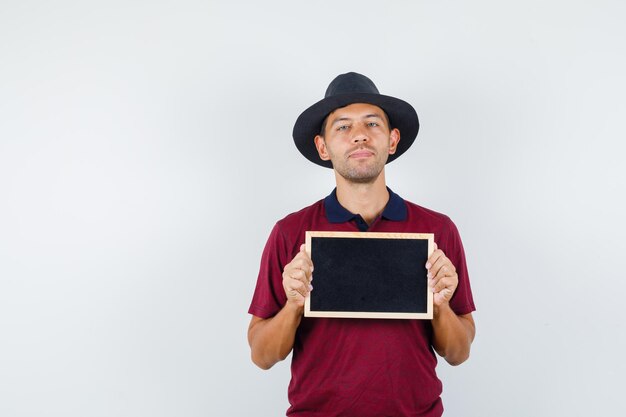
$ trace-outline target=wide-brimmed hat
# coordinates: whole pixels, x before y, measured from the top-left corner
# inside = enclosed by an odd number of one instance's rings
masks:
[[[374,83],[366,76],[352,72],[338,76],[331,82],[326,91],[324,98],[308,108],[298,117],[293,130],[293,139],[299,151],[309,160],[314,163],[325,167],[332,168],[332,161],[324,161],[320,158],[314,143],[314,139],[320,132],[323,121],[334,110],[356,103],[366,103],[375,105],[383,109],[389,118],[390,128],[396,128],[400,131],[401,139],[398,145],[396,152],[388,157],[387,163],[396,159],[410,147],[416,138],[419,128],[419,122],[417,114],[414,108],[406,102],[397,98],[380,94]]]

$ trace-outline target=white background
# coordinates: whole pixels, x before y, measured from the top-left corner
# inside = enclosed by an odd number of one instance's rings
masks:
[[[464,240],[477,308],[477,336],[470,361],[459,367],[439,366],[447,415],[468,417],[624,415],[625,334],[623,300],[624,284],[626,92],[626,4],[622,1],[258,1],[1,1],[0,6],[0,416],[280,416],[287,409],[288,360],[265,372],[251,364],[246,337],[249,303],[253,292],[261,250],[276,220],[327,195],[335,184],[331,173],[304,160],[293,145],[290,132],[299,113],[322,97],[327,85],[339,72],[356,71],[370,76],[384,94],[400,97],[415,106],[422,124],[415,146],[387,168],[388,184],[402,197],[451,216]]]

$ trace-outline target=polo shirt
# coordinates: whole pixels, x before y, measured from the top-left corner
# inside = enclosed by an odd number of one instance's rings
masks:
[[[295,336],[291,367],[291,379],[288,390],[289,407],[286,415],[300,417],[327,417],[338,416],[379,417],[383,416],[440,417],[444,411],[441,399],[442,385],[435,372],[437,361],[432,345],[432,328],[430,320],[319,318],[303,317]],[[298,252],[307,231],[353,231],[415,233],[434,233],[436,243],[456,267],[460,282],[450,302],[451,309],[458,315],[468,314],[475,310],[462,243],[457,228],[447,216],[406,201],[389,189],[389,200],[381,215],[368,226],[360,215],[352,213],[339,204],[335,189],[329,196],[277,222],[271,232],[263,252],[255,291],[248,313],[266,319],[275,316],[288,301],[282,285],[282,271]]]

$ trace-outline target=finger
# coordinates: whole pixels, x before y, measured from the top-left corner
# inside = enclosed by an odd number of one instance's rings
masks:
[[[295,291],[304,297],[306,297],[309,293],[312,288],[311,284],[306,284],[303,282],[299,280],[291,280],[287,282],[286,288],[286,292],[293,295],[293,291]]]
[[[438,293],[444,290],[444,289],[448,289],[454,292],[458,286],[458,277],[455,273],[453,276],[448,277],[444,277],[440,279],[432,279],[432,286],[433,292]]]
[[[298,252],[291,262],[296,262],[308,265],[311,269],[313,268],[313,264],[311,259],[308,254],[304,251],[300,250],[302,251]]]
[[[286,291],[286,293],[289,298],[296,299],[304,298],[297,290],[293,289],[290,289]]]
[[[304,283],[308,283],[308,278],[305,271],[301,269],[293,268],[288,269],[284,272],[286,276],[291,279],[298,280]]]
[[[434,294],[434,303],[437,305],[441,305],[450,301],[452,297],[453,293],[454,292],[448,289],[445,289],[440,292]]]
[[[443,264],[441,260],[445,259],[442,254],[438,252],[434,252],[429,260],[426,265],[428,273],[427,274],[428,277],[431,278],[435,277]]]
[[[426,269],[431,269],[431,268],[441,257],[445,257],[443,251],[439,250],[435,250],[428,259],[426,265]]]
[[[430,277],[432,278],[437,277],[450,276],[457,272],[455,268],[449,259],[444,256],[438,259],[432,266],[429,271]]]
[[[445,279],[447,283],[454,286],[458,285],[458,276],[454,268],[451,263],[446,263],[439,268],[435,275],[432,275],[430,271],[427,275],[430,281],[429,282],[433,287],[437,285],[440,281]],[[434,268],[430,270],[433,271]]]
[[[452,276],[455,272],[450,262],[444,262],[444,263],[436,265],[432,268],[431,269],[430,273],[432,278],[443,278]]]
[[[291,290],[291,291],[287,293],[288,301],[290,301],[294,302],[298,305],[303,305],[304,303],[305,297],[301,295],[301,294],[294,290]]]
[[[308,279],[312,272],[310,267],[308,265],[304,264],[293,264],[295,265],[290,265],[285,271],[287,272],[289,276],[293,276],[294,277],[302,275]]]
[[[290,267],[285,270],[285,275],[291,278],[297,279],[307,284],[309,284],[312,279],[312,270],[307,266],[302,266],[301,268],[297,267]]]
[[[441,289],[437,289],[437,286],[440,284],[441,278],[429,278],[428,282],[430,290],[434,293],[438,292]]]
[[[298,291],[298,293],[304,297],[307,297],[313,288],[312,284],[301,282],[303,281],[294,281],[292,287],[294,290]]]
[[[442,291],[443,289],[448,288],[449,284],[447,277],[442,279],[439,279],[433,280],[432,290],[434,293],[438,293]]]
[[[299,269],[304,271],[308,273],[312,272],[313,267],[311,261],[303,258],[295,257],[289,265],[290,270],[291,269]]]
[[[285,285],[285,293],[287,297],[288,302],[294,302],[300,306],[304,305],[305,298],[308,296],[309,292],[307,292],[303,286],[300,288],[294,288],[303,284],[299,281],[295,281],[293,288],[290,284]]]

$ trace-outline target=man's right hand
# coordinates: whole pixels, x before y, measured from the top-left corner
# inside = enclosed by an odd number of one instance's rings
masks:
[[[300,250],[290,263],[285,266],[283,273],[283,287],[287,297],[287,303],[275,316],[264,319],[253,315],[248,330],[248,340],[250,345],[253,362],[262,369],[268,369],[278,362],[285,359],[292,350],[296,332],[302,318],[305,297],[309,294],[312,289],[311,283],[313,268],[312,262],[305,250],[305,245],[301,245]]]
[[[298,253],[285,267],[282,275],[283,279],[283,287],[287,297],[287,304],[303,309],[305,298],[313,288],[311,284],[313,268],[313,264],[305,249],[305,245],[302,244]]]

